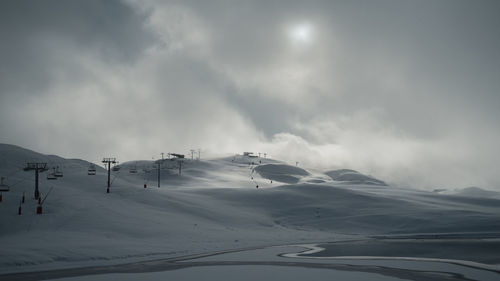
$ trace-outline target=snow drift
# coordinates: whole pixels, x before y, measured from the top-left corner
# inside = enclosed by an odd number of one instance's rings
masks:
[[[324,173],[333,179],[333,180],[338,181],[345,182],[343,183],[358,184],[379,185],[386,186],[386,183],[373,177],[362,174],[354,170],[348,169],[341,169],[339,170],[335,170],[326,172]]]
[[[284,164],[266,164],[264,165],[259,165],[254,169],[258,174],[264,178],[271,180],[287,183],[298,183],[301,177],[309,175],[307,171],[298,167],[288,165]]]

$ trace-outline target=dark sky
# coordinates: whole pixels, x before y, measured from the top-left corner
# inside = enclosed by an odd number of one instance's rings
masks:
[[[205,155],[233,154],[244,151],[267,152],[270,156],[306,166],[324,169],[353,168],[394,183],[422,188],[478,186],[491,189],[500,189],[499,147],[500,139],[500,1],[420,0],[311,1],[26,1],[0,1],[0,142],[16,144],[42,152],[96,161],[105,156],[117,157],[121,161],[159,157],[160,152],[187,152],[192,148],[201,148]]]

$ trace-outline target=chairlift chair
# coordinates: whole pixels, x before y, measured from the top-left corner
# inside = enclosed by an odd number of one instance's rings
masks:
[[[59,170],[59,166],[57,166],[57,167],[53,174],[54,174],[55,177],[63,177],[63,173]]]
[[[133,173],[133,174],[137,173],[137,169],[136,165],[137,167],[136,163],[134,166],[129,169],[129,173]]]
[[[88,169],[88,175],[96,175],[96,170],[94,165],[90,165]]]
[[[48,173],[47,176],[47,180],[57,180],[57,178],[54,173]]]
[[[8,192],[10,189],[11,188],[7,185],[3,183],[4,177],[1,177],[0,184],[0,191],[3,192]]]

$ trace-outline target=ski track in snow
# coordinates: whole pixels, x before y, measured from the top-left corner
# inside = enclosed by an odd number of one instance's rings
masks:
[[[323,279],[344,277],[345,274],[353,280],[394,280],[443,280],[497,280],[500,272],[499,268],[476,263],[452,260],[387,257],[309,257],[303,255],[316,253],[322,249],[314,245],[288,245],[260,248],[233,250],[169,259],[148,261],[111,266],[92,267],[35,272],[20,273],[0,276],[0,280],[45,280],[52,279],[73,281],[78,280],[108,280],[112,279],[127,280],[134,280],[138,278],[146,278],[150,280],[165,280],[179,275],[190,280],[197,280],[201,278],[208,280],[228,279],[228,271],[235,267],[243,271],[251,270],[252,276],[241,276],[240,280],[251,280],[259,275],[263,278],[275,278],[277,274],[288,268],[298,268]],[[295,276],[274,280],[302,280]],[[288,253],[304,248],[309,250],[298,253]],[[265,272],[270,267],[274,268],[269,272]]]

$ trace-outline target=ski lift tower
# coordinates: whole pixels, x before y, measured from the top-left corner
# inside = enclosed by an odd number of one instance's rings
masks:
[[[107,164],[108,175],[107,182],[107,193],[109,193],[110,187],[110,177],[111,167],[111,163],[115,164],[116,162],[116,158],[103,158],[102,163]]]
[[[161,165],[164,163],[165,159],[163,159],[163,152],[162,155],[162,159],[158,159],[155,163],[157,166],[157,185],[159,189],[160,187],[160,181],[161,169]]]
[[[27,166],[23,169],[26,171],[34,170],[35,172],[35,188],[34,195],[37,200],[40,198],[39,187],[39,172],[42,172],[48,170],[46,161],[45,163],[37,162],[29,162],[25,165]]]

